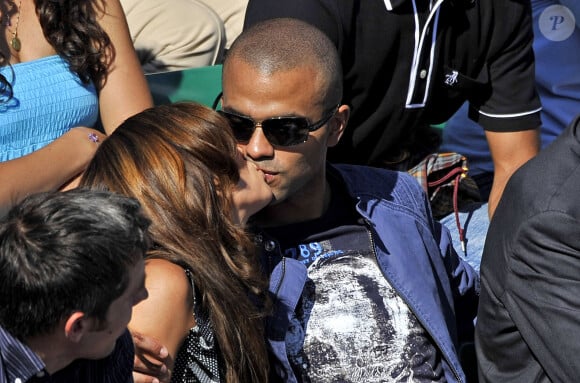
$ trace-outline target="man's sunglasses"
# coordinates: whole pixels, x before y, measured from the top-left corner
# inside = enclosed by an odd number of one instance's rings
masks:
[[[251,138],[257,126],[260,127],[268,140],[272,145],[281,147],[297,145],[306,142],[308,139],[309,133],[317,130],[326,124],[338,111],[339,104],[333,110],[317,122],[310,124],[308,119],[304,117],[277,117],[269,118],[260,122],[256,122],[248,117],[221,110],[217,111],[228,120],[235,137],[239,143],[247,143]]]

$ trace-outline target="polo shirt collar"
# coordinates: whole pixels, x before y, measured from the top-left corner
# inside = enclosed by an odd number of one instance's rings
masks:
[[[453,7],[470,7],[475,4],[476,0],[444,0],[445,3],[449,3]],[[411,1],[412,0],[383,0],[387,11],[391,11],[397,8],[406,2]]]

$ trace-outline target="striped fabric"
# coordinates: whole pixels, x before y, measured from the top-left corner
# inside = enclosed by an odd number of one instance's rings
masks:
[[[44,364],[40,358],[31,350],[25,345],[13,337],[0,326],[0,383],[22,383],[26,382],[44,369]]]
[[[91,383],[95,382],[110,383],[133,383],[132,374],[134,355],[134,349],[130,333],[126,331],[118,340],[113,353],[103,360],[78,360],[52,375],[48,375],[44,370],[44,364],[40,358],[24,344],[13,337],[0,326],[0,383]]]

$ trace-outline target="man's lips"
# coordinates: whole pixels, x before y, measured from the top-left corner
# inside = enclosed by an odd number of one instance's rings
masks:
[[[272,182],[274,179],[274,178],[278,173],[279,172],[270,171],[260,168],[257,169],[262,172],[264,175],[264,179],[268,184]]]

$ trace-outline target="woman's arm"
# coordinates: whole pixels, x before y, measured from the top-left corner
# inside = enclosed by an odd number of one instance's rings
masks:
[[[146,280],[145,284],[149,294],[148,298],[134,307],[132,319],[129,324],[129,330],[157,339],[160,344],[166,347],[169,354],[167,361],[167,367],[171,373],[176,355],[182,343],[188,334],[190,329],[195,326],[195,319],[193,313],[193,291],[183,268],[168,261],[159,259],[151,259],[146,262]]]
[[[106,80],[99,91],[99,100],[101,120],[105,131],[109,134],[116,129],[119,124],[129,117],[153,105],[152,98],[130,37],[127,24],[123,10],[118,0],[106,0],[104,13],[100,10],[99,24],[108,35],[115,52],[111,60]]]
[[[98,141],[104,140],[106,136],[95,130],[84,127],[79,127],[70,130],[62,136],[48,145],[28,155],[12,160],[0,163],[0,217],[6,214],[10,207],[28,195],[37,192],[56,190],[85,169],[98,147],[98,143],[88,135],[96,135]]]

